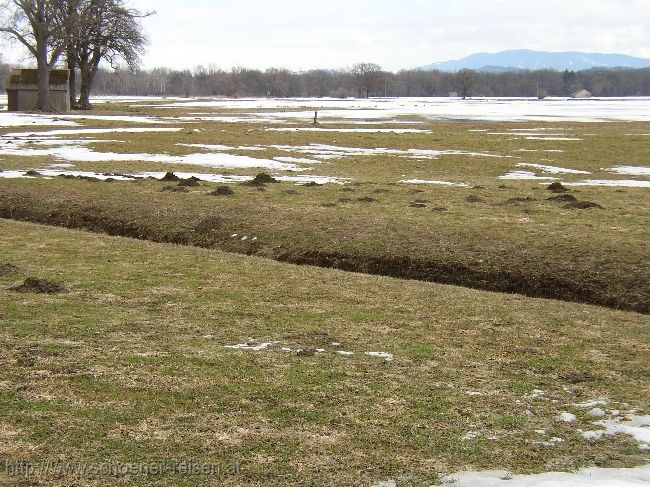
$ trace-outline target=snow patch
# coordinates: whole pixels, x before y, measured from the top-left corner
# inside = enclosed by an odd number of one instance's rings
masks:
[[[589,171],[579,170],[547,165],[532,163],[522,162],[515,164],[519,167],[528,167],[541,170],[546,173],[555,174],[592,174]]]
[[[542,176],[537,176],[535,173],[530,171],[515,170],[509,172],[506,174],[498,177],[498,179],[507,180],[556,180],[559,178]]]
[[[618,174],[622,175],[643,176],[650,176],[650,167],[636,166],[616,166],[612,168],[604,169],[604,171],[612,172]]]
[[[398,181],[399,183],[410,184],[419,184],[442,185],[447,186],[464,187],[470,187],[470,185],[463,183],[456,183],[444,181],[434,180],[408,179],[410,180],[402,180]]]
[[[601,430],[581,432],[584,439],[595,440],[600,439],[604,436],[610,436],[618,434],[622,434],[632,436],[639,444],[640,449],[646,451],[650,450],[650,415],[640,416],[632,414],[628,414],[623,417],[619,417],[612,419],[597,421],[592,424],[605,428]]]
[[[572,472],[551,472],[539,474],[519,475],[506,471],[461,472],[442,478],[443,484],[455,487],[636,487],[647,486],[650,481],[650,465],[629,469],[619,468],[587,468]]]

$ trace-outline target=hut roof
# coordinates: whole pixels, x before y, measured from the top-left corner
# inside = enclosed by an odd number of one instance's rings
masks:
[[[11,71],[9,78],[9,85],[19,85],[23,86],[28,85],[37,85],[38,81],[38,69],[15,69]],[[51,70],[49,84],[52,86],[67,85],[69,78],[69,70],[65,69],[58,70]]]

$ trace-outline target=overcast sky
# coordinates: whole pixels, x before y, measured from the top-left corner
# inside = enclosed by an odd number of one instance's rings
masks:
[[[156,14],[143,22],[151,43],[143,58],[145,69],[160,66],[183,68],[211,64],[224,68],[240,65],[253,68],[286,67],[295,70],[344,67],[359,62],[374,62],[389,70],[417,67],[439,61],[457,59],[476,52],[496,52],[508,49],[524,49],[618,53],[650,58],[650,0],[539,0],[535,2],[520,0],[261,0],[131,0],[131,5],[144,10],[155,10]],[[3,54],[5,59],[16,60],[18,56],[5,48]]]

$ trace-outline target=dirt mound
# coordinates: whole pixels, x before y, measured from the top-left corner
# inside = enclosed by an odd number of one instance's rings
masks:
[[[241,183],[241,185],[251,187],[264,188],[265,185],[271,183],[279,183],[279,181],[269,175],[265,173],[258,173],[252,180]]]
[[[226,186],[221,186],[209,193],[210,195],[221,196],[229,196],[234,195],[234,191],[230,188]]]
[[[357,201],[362,202],[366,202],[368,203],[373,202],[377,202],[378,200],[374,198],[368,196],[364,196],[364,197],[357,198]]]
[[[427,205],[425,201],[421,201],[417,200],[410,203],[409,206],[413,208],[426,208],[427,206]]]
[[[193,176],[192,177],[185,179],[181,179],[178,184],[179,187],[195,187],[200,186],[199,179]]]
[[[62,284],[42,279],[32,278],[26,278],[23,283],[10,289],[17,292],[29,293],[53,294],[66,292],[67,290]]]
[[[547,199],[548,201],[569,202],[576,202],[577,200],[578,199],[574,196],[569,194],[563,194],[556,196],[548,198]]]
[[[546,189],[548,190],[557,193],[561,193],[566,192],[569,190],[559,182],[552,182]]]
[[[473,195],[469,195],[465,200],[466,202],[471,203],[481,203],[485,201],[484,199],[478,196]]]
[[[271,176],[265,173],[258,173],[252,181],[259,184],[279,183],[279,181]]]
[[[320,187],[324,185],[317,183],[313,181],[311,181],[309,182],[304,184],[301,186],[308,187]]]
[[[159,180],[161,181],[170,182],[174,182],[181,181],[181,178],[177,176],[172,172],[168,172]]]
[[[42,176],[42,174],[34,170],[29,170],[25,173],[26,175],[27,176],[38,177]]]
[[[13,274],[19,272],[19,269],[15,266],[9,263],[4,263],[6,264],[0,264],[0,276],[5,276]]]
[[[588,201],[573,201],[564,206],[564,208],[571,209],[588,209],[593,208],[598,209],[602,209],[604,208],[600,205],[594,202]]]

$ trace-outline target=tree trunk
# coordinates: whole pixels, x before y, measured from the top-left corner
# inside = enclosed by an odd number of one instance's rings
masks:
[[[82,66],[80,70],[80,93],[79,100],[77,105],[79,109],[87,110],[91,109],[90,101],[89,101],[91,85],[92,85],[92,70],[89,63]]]
[[[89,100],[93,82],[101,60],[101,53],[99,50],[95,50],[92,55],[91,59],[85,62],[80,64],[80,76],[81,80],[80,87],[80,96],[78,105],[80,109],[89,110],[93,108]]]
[[[68,54],[67,64],[69,71],[69,92],[70,106],[72,109],[76,108],[76,63],[74,59],[73,55]]]
[[[37,57],[38,79],[38,92],[36,109],[43,111],[51,111],[49,96],[49,74],[46,36],[47,26],[44,22],[40,22],[35,30]]]

